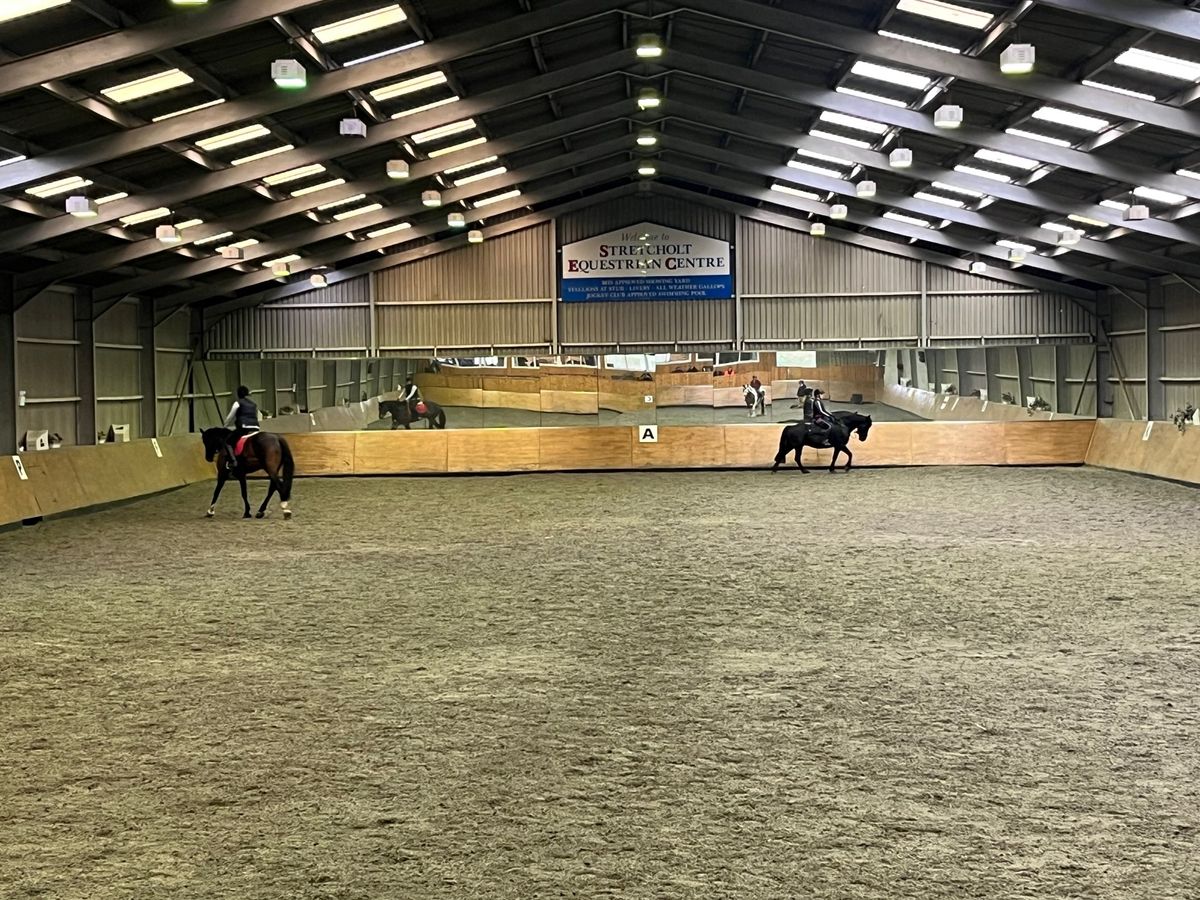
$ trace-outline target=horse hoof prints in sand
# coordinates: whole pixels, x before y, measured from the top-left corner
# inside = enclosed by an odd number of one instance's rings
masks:
[[[847,458],[845,470],[851,469],[853,455],[848,446],[851,434],[857,433],[859,440],[865,442],[872,423],[870,417],[850,412],[834,412],[832,426],[827,431],[806,423],[785,426],[781,435],[779,448],[771,471],[775,472],[786,460],[788,453],[794,451],[796,464],[804,474],[808,472],[802,461],[802,451],[805,446],[817,449],[834,449],[828,472],[833,473],[840,454],[844,453]]]
[[[225,428],[211,428],[202,432],[206,461],[216,462],[217,484],[206,518],[214,517],[217,502],[225,482],[232,476],[239,481],[244,508],[243,518],[251,518],[251,513],[247,493],[247,474],[261,470],[266,472],[269,480],[269,489],[266,497],[256,514],[256,518],[263,518],[273,495],[278,492],[281,499],[281,507],[285,520],[292,517],[290,502],[295,465],[288,443],[280,436],[262,431],[244,437],[232,470],[226,465],[230,455],[229,440],[232,432]]]

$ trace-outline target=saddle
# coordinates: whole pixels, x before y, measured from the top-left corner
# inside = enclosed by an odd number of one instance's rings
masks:
[[[422,400],[418,400],[414,407],[415,410],[418,415],[424,415],[429,411],[426,405]]]
[[[238,438],[234,447],[235,458],[236,457],[240,458],[243,454],[244,449],[248,441],[254,435],[248,434]]]

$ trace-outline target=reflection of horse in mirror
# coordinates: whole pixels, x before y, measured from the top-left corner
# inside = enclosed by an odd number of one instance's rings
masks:
[[[265,471],[269,479],[269,491],[255,517],[262,519],[273,495],[278,491],[285,519],[293,516],[289,505],[295,466],[287,441],[274,433],[258,432],[246,437],[241,453],[235,460],[232,472],[227,468],[226,461],[230,454],[229,443],[232,432],[228,429],[220,427],[206,429],[202,433],[206,461],[216,463],[217,483],[207,517],[212,518],[215,514],[216,503],[225,483],[231,476],[239,480],[244,507],[244,518],[251,518],[247,489],[246,474],[261,470]]]
[[[437,404],[429,400],[419,401],[425,407],[425,411],[421,412],[419,406],[414,417],[407,403],[399,400],[379,402],[379,418],[381,419],[388,415],[392,416],[392,430],[396,430],[402,427],[410,431],[410,426],[418,417],[427,420],[427,429],[433,428],[444,429],[446,425],[446,418],[445,411]]]
[[[795,460],[802,473],[808,473],[802,462],[802,448],[828,449],[832,447],[834,452],[829,467],[829,472],[833,473],[840,453],[845,453],[847,457],[845,471],[851,468],[853,455],[848,446],[851,434],[856,432],[860,441],[866,441],[872,423],[871,417],[852,412],[834,412],[832,426],[827,430],[803,423],[788,426],[783,429],[780,440],[779,450],[775,458],[772,473],[784,462],[789,452],[795,451]]]
[[[754,389],[751,385],[747,384],[742,387],[744,400],[745,404],[750,411],[748,415],[752,418],[761,415],[765,415],[765,388]]]

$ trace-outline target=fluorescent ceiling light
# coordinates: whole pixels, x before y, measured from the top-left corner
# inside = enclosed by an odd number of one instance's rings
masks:
[[[232,160],[232,166],[238,166],[247,164],[295,149],[294,145],[288,144],[279,147],[267,150],[248,156]]]
[[[1117,200],[1107,199],[1101,201],[1099,205],[1121,211],[1125,211],[1129,208],[1130,204]]]
[[[115,103],[125,103],[193,83],[195,79],[176,68],[132,81],[101,89],[100,93]]]
[[[404,12],[397,3],[362,14],[315,28],[312,32],[313,37],[321,43],[328,44],[343,40],[376,30],[405,22],[407,18]]]
[[[509,191],[476,200],[472,204],[473,208],[478,208],[489,205],[508,199],[522,195],[520,189],[514,189]]]
[[[371,239],[380,237],[406,230],[412,228],[411,223],[407,222],[402,222],[397,224],[378,229],[373,231],[367,232],[366,237]]]
[[[179,223],[175,226],[177,229],[182,230],[204,224],[203,219],[191,219]]]
[[[338,178],[332,180],[309,186],[304,187],[291,192],[290,196],[294,198],[314,193],[345,184],[345,179]]]
[[[1072,143],[1066,140],[1020,129],[1011,127],[1005,129],[1006,133],[1015,136],[1038,141],[1062,147],[1071,147]]]
[[[899,0],[896,9],[902,11],[973,29],[980,30],[987,27],[993,19],[993,14],[948,3],[941,0]]]
[[[853,64],[849,73],[889,83],[919,90],[923,90],[929,86],[931,79],[927,76],[866,61],[860,59]]]
[[[1036,246],[1025,244],[1007,239],[996,241],[996,246],[1011,249],[1022,250],[1028,252],[1033,252],[1037,250]]]
[[[787,162],[788,167],[844,180],[845,172],[841,170],[837,170],[792,159]]]
[[[954,167],[955,171],[965,174],[997,181],[1008,183],[1012,181],[1012,177],[1001,173],[997,173],[963,164],[959,164]]]
[[[423,45],[423,40],[417,40],[407,44],[395,47],[349,61],[344,63],[344,67],[350,67],[369,62],[411,49]]]
[[[26,189],[25,193],[41,198],[46,198],[62,194],[80,188],[90,186],[93,182],[78,176],[70,176],[70,177],[47,183]]]
[[[498,156],[490,156],[485,158],[461,165],[445,169],[442,174],[449,175],[464,171],[474,167],[495,162],[498,160]]]
[[[383,208],[381,203],[374,203],[356,209],[350,210],[337,214],[333,217],[335,221],[343,221],[360,215],[378,210]]]
[[[881,135],[890,126],[849,115],[826,110],[821,112],[818,120],[852,129]]]
[[[298,254],[291,254],[286,256],[265,262],[261,264],[263,268],[269,269],[279,265],[286,265],[292,262],[299,261],[302,257]]]
[[[1035,160],[1003,152],[987,149],[978,149],[975,154],[975,158],[996,164],[1017,168],[1027,171],[1037,167],[1040,163]]]
[[[1142,92],[1100,82],[1085,79],[1081,81],[1082,85],[1153,102],[1157,101],[1156,96]]]
[[[798,156],[804,156],[823,161],[832,163],[847,168],[852,168],[853,164],[841,157],[832,156],[805,149],[798,148],[796,152]]]
[[[0,161],[0,167],[1,167],[23,161],[28,157],[22,155],[18,155],[13,157],[1,160]]]
[[[927,228],[932,226],[928,220],[891,211],[884,212],[882,217]]]
[[[25,16],[66,5],[71,0],[5,0],[0,7],[0,22],[10,21]]]
[[[966,204],[964,201],[935,194],[925,191],[918,191],[913,196],[918,199],[935,202],[958,208],[964,208]]]
[[[1171,205],[1176,205],[1184,202],[1187,198],[1187,196],[1171,192],[1153,188],[1139,186],[1135,188],[1133,192],[1136,196],[1151,200],[1160,203]]]
[[[1135,48],[1125,51],[1116,57],[1115,64],[1155,74],[1192,82],[1200,80],[1200,63]]]
[[[972,189],[959,187],[938,181],[933,181],[930,185],[934,188],[946,192],[960,194],[976,199],[981,199],[987,195],[983,193]]]
[[[812,136],[834,141],[866,149],[870,149],[871,145],[869,142],[862,140],[845,136],[832,132],[825,131],[821,129],[814,128],[808,133]]]
[[[1032,112],[1032,118],[1039,120],[1051,122],[1066,127],[1095,132],[1102,130],[1110,125],[1110,121],[1097,117],[1091,116],[1052,106],[1044,106]]]
[[[456,187],[461,186],[503,174],[508,171],[506,167],[501,166],[457,179],[453,182]]]
[[[935,49],[954,54],[961,54],[962,51],[958,48],[895,32],[881,30],[877,33],[881,36]]]
[[[225,98],[219,98],[161,115],[153,118],[151,122],[159,122],[182,115],[219,105],[225,102]]]
[[[97,198],[95,201],[97,205],[102,205],[119,200],[126,199],[129,195],[125,192],[118,192],[113,194]]]
[[[1109,223],[1084,216],[1076,214],[1069,214],[1068,219],[1074,222],[1094,227],[1105,228],[1109,227]]]
[[[162,218],[171,215],[170,208],[163,207],[154,209],[145,211],[124,217],[119,220],[123,225],[132,226]]]
[[[1200,179],[1200,173],[1194,170],[1184,169],[1177,169],[1174,174],[1195,179]]]
[[[418,144],[433,142],[475,128],[476,124],[474,119],[469,118],[450,124],[411,135],[411,139]]]
[[[469,140],[432,151],[427,154],[430,159],[448,155],[474,146],[478,146],[487,142],[487,138],[481,136]]]
[[[770,190],[789,195],[816,201],[820,201],[821,197],[814,193],[777,182],[770,185]]]
[[[394,120],[459,101],[461,99],[456,94],[452,96],[434,101],[421,105],[409,108],[393,114],[389,117]]]
[[[907,108],[908,104],[902,101],[856,89],[842,86],[838,86],[835,91],[846,95],[858,97],[869,100],[900,108]]]
[[[370,96],[378,102],[446,84],[447,79],[444,73],[438,69],[412,78],[390,84],[370,91]]]
[[[1041,228],[1059,233],[1063,233],[1075,230],[1070,226],[1054,222],[1046,222],[1041,224]]]
[[[202,245],[215,242],[233,236],[233,232],[227,231],[218,234],[203,238],[196,239],[193,244]]]
[[[366,194],[360,194],[348,197],[318,206],[317,209],[322,211],[353,203],[366,199]]]
[[[259,124],[255,124],[208,137],[197,141],[196,145],[205,150],[214,150],[270,135],[271,133],[267,128]]]
[[[325,172],[326,170],[324,166],[319,164],[313,164],[296,168],[280,173],[268,176],[263,179],[264,183],[274,186]]]

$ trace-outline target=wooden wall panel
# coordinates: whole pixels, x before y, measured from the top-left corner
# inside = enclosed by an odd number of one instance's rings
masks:
[[[1096,430],[1087,455],[1087,464],[1119,470],[1152,475],[1200,485],[1200,428],[1190,425],[1182,434],[1170,423],[1156,422],[1146,436],[1147,423],[1108,419],[1097,421]]]
[[[353,432],[339,432],[335,433],[317,433],[289,435],[287,439],[296,463],[297,472],[307,475],[348,475],[354,473],[356,462],[355,453],[356,439],[360,434]]]
[[[0,457],[0,527],[42,515],[36,493],[31,483],[20,479],[15,466],[8,457]]]
[[[1035,464],[1077,464],[1086,459],[1087,452],[1095,427],[1095,422],[1088,420],[1066,420],[1052,422],[1016,421],[1004,424],[1005,444],[1005,461],[1010,464],[1030,465]]]
[[[348,436],[354,439],[351,452],[352,467],[350,471],[355,474],[436,473],[447,471],[448,432],[444,430],[423,430],[404,432],[396,431],[362,432]]]
[[[635,438],[632,444],[632,465],[637,468],[722,468],[727,466],[724,437],[720,427],[698,426],[663,426],[658,430],[659,443],[640,443]]]
[[[542,429],[540,436],[540,469],[545,470],[610,469],[632,468],[632,446],[634,439],[633,427],[575,427]]]
[[[537,471],[540,466],[540,429],[468,429],[447,431],[447,454],[446,467],[448,472],[482,472]]]

